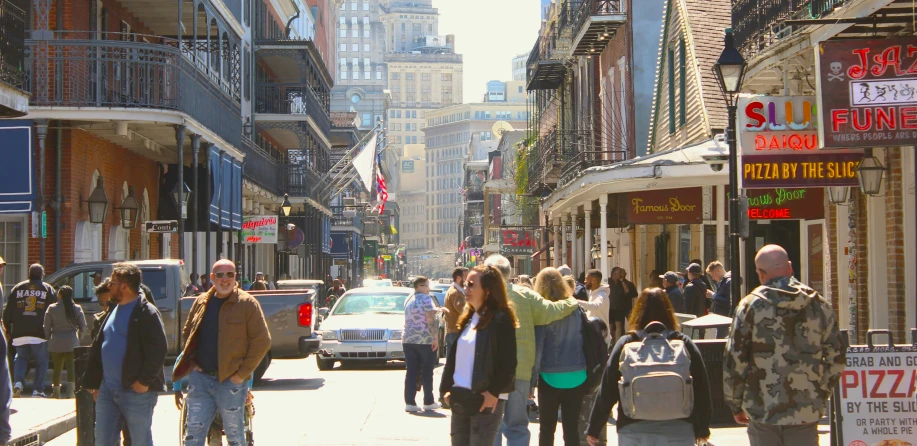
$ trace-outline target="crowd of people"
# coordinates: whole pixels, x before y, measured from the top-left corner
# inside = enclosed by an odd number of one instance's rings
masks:
[[[553,445],[559,419],[565,444],[606,444],[608,419],[613,409],[619,446],[705,444],[709,438],[713,407],[710,378],[700,351],[690,336],[680,331],[680,320],[712,314],[735,317],[728,331],[718,331],[718,337],[727,337],[723,368],[725,401],[737,423],[746,425],[751,446],[818,445],[817,423],[825,413],[828,399],[844,368],[845,354],[834,310],[816,291],[797,280],[785,249],[774,244],[760,248],[754,260],[761,285],[734,306],[730,296],[731,274],[716,260],[704,269],[699,261],[692,261],[683,272],[653,272],[649,286],[639,291],[623,269],[615,266],[606,282],[601,270],[584,271],[577,280],[569,267],[545,268],[534,277],[513,276],[509,260],[495,254],[473,269],[457,268],[443,306],[438,309],[429,296],[428,278],[418,277],[405,308],[404,351],[408,357],[405,384],[405,408],[409,412],[450,408],[452,445],[530,445],[531,438],[527,406],[537,391],[540,445]],[[446,362],[439,385],[440,404],[433,401],[433,351],[446,347]],[[446,346],[436,345],[436,313],[445,312]],[[421,386],[424,392],[424,406],[417,406],[415,397]],[[770,383],[779,383],[780,392],[773,392]]]

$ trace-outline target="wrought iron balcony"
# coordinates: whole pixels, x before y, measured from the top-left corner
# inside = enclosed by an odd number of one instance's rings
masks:
[[[562,164],[566,158],[562,150],[556,130],[552,131],[538,139],[534,149],[529,153],[528,168],[528,193],[534,195],[540,195],[544,192],[553,190],[560,178]]]
[[[531,52],[527,61],[527,91],[557,89],[562,83],[566,73],[566,60],[570,53],[570,40],[560,35],[552,24],[552,30],[538,39]]]
[[[611,165],[626,160],[627,154],[627,150],[612,150],[608,151],[584,151],[577,154],[567,161],[564,165],[562,175],[558,185],[563,186],[570,183],[578,177],[587,169],[593,167]]]
[[[264,84],[257,87],[255,101],[255,113],[269,115],[284,115],[279,120],[311,120],[322,134],[330,136],[331,122],[327,99],[321,98],[309,86],[293,85]],[[272,120],[266,116],[258,116],[258,120]]]
[[[332,226],[340,228],[343,227],[352,227],[362,231],[363,228],[363,222],[359,215],[353,217],[349,217],[344,215],[346,207],[342,206],[331,206],[332,215]]]
[[[469,188],[465,193],[465,201],[467,202],[484,201],[484,192],[482,188]]]
[[[148,109],[171,110],[185,113],[213,131],[230,144],[237,147],[242,145],[241,108],[239,98],[212,79],[210,75],[196,67],[191,50],[174,39],[158,36],[140,36],[135,34],[101,33],[82,31],[55,31],[48,40],[26,39],[26,89],[32,93],[30,104],[36,107],[60,106],[67,107]]]
[[[573,25],[576,34],[573,41],[573,54],[582,56],[597,54],[601,52],[618,30],[625,26],[627,19],[626,0],[582,0],[574,14]]]
[[[20,90],[24,90],[24,76],[25,54],[24,45],[26,18],[26,12],[10,0],[0,0],[0,82]]]
[[[283,194],[281,187],[282,183],[278,173],[283,162],[283,158],[278,153],[272,154],[259,147],[257,143],[246,137],[243,138],[242,151],[245,155],[244,162],[244,178],[278,197]]]
[[[732,26],[736,45],[747,58],[753,57],[778,41],[793,34],[794,28],[784,23],[790,19],[799,19],[822,18],[850,0],[732,0]]]
[[[301,164],[285,164],[280,166],[282,191],[292,197],[308,197],[310,198],[315,196],[314,191],[320,180],[320,174],[302,162]]]

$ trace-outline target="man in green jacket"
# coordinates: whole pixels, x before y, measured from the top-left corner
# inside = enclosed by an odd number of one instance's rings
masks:
[[[511,284],[511,265],[508,259],[501,255],[490,255],[485,261],[485,265],[491,266],[499,270],[507,282],[507,293],[514,307],[519,326],[516,330],[517,364],[515,375],[515,391],[511,393],[506,404],[501,429],[502,435],[497,437],[495,446],[502,446],[502,436],[507,437],[507,446],[529,445],[531,435],[528,427],[529,421],[526,408],[531,387],[531,378],[535,361],[535,326],[546,325],[566,317],[578,308],[577,300],[572,297],[556,302],[548,301],[531,289]]]

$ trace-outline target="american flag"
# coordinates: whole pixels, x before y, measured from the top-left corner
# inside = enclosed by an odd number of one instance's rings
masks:
[[[381,170],[381,157],[377,152],[376,161],[376,166],[377,192],[378,209],[380,214],[384,212],[385,206],[389,196],[387,189],[385,180]]]

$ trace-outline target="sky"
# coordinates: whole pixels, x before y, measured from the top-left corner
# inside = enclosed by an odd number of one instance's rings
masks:
[[[433,0],[433,6],[439,9],[439,35],[455,34],[456,40],[456,51],[463,56],[463,89],[464,103],[481,102],[486,89],[486,83],[491,80],[512,81],[512,58],[521,53],[529,53],[535,43],[540,25],[540,0]]]

